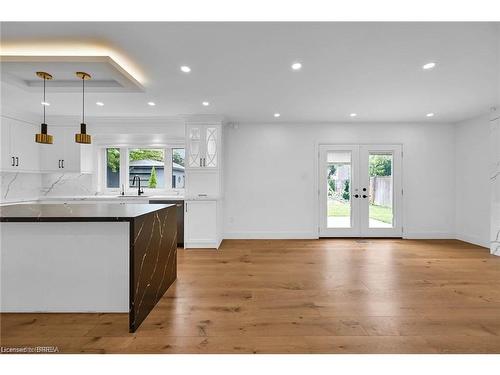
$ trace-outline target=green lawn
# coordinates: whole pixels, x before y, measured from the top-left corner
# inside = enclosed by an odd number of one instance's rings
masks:
[[[374,205],[370,205],[369,214],[371,219],[382,221],[382,222],[392,224],[392,208],[388,207]],[[350,207],[348,204],[334,200],[328,200],[328,216],[344,217],[349,216],[350,212]]]

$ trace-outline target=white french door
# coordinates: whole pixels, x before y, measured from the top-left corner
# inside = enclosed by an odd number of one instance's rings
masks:
[[[402,230],[401,212],[402,206],[401,160],[402,152],[401,145],[319,145],[319,237],[402,237]]]

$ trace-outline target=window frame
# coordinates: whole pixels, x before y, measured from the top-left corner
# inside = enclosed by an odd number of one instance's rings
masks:
[[[184,193],[185,188],[172,188],[173,149],[185,148],[185,143],[170,143],[161,145],[155,144],[111,144],[101,145],[98,150],[99,190],[105,194],[120,194],[123,185],[125,195],[133,194],[137,192],[137,187],[129,187],[129,151],[133,149],[143,148],[160,149],[164,150],[164,188],[156,188],[154,189],[144,186],[143,190],[146,195],[173,193],[180,194]],[[107,175],[106,171],[107,165],[107,148],[117,148],[120,152],[119,188],[108,188],[107,183]]]

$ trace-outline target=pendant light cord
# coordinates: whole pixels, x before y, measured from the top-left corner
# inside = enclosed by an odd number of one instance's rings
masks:
[[[85,78],[86,77],[82,76],[82,123],[85,123],[84,119],[85,103],[85,88],[84,81],[85,83]]]
[[[43,88],[43,123],[45,123],[46,115],[46,97],[45,93],[46,85],[46,78],[44,75]]]

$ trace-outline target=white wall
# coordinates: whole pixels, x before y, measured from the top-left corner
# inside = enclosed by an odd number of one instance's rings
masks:
[[[225,194],[224,221],[225,238],[315,238],[318,232],[316,183],[317,179],[317,157],[315,153],[316,143],[402,143],[404,148],[403,169],[404,203],[403,218],[405,238],[454,238],[455,196],[454,129],[451,124],[382,124],[378,123],[362,124],[353,123],[339,124],[239,124],[237,128],[227,127],[225,133],[225,168],[224,172]]]
[[[455,151],[456,173],[455,179],[456,185],[456,216],[455,225],[456,237],[461,240],[488,247],[490,231],[490,184],[489,179],[490,159],[489,155],[490,139],[490,116],[487,115],[455,124]]]

